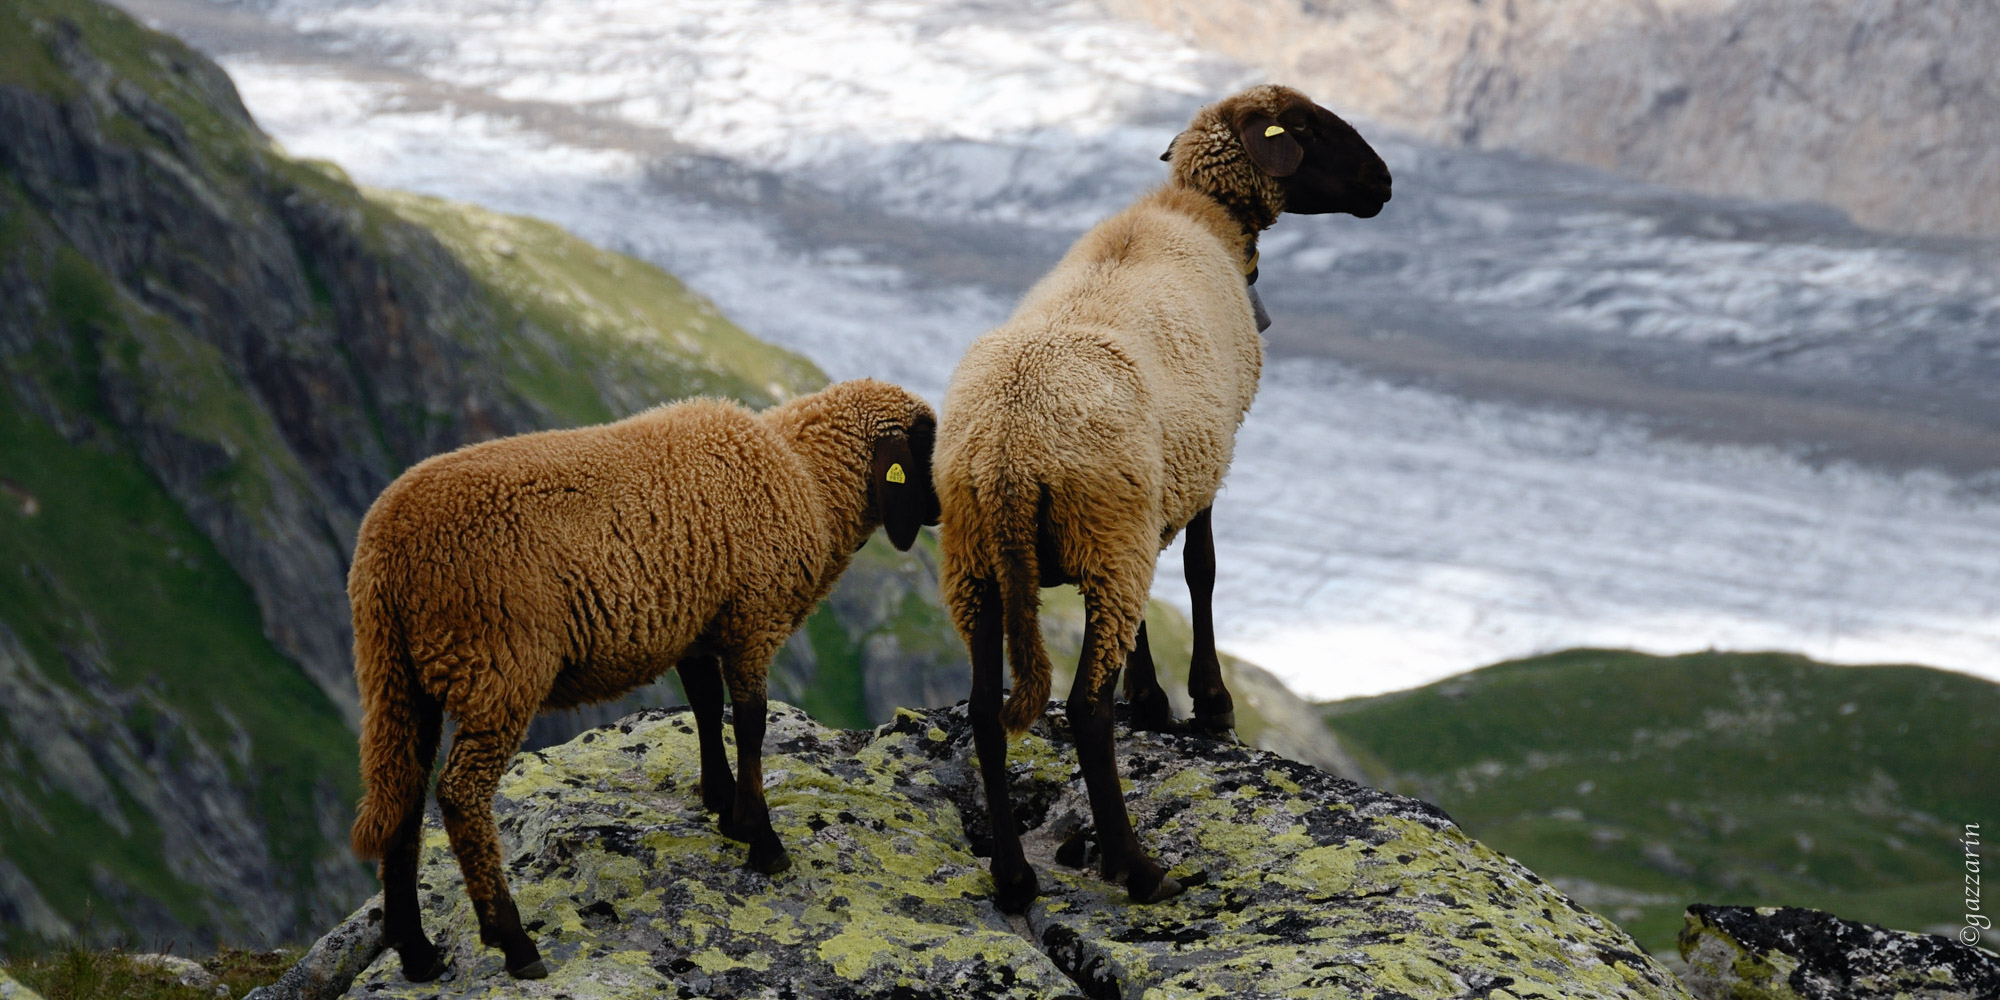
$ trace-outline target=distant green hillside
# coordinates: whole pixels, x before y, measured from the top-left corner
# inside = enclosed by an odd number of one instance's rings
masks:
[[[1510,854],[1624,926],[1652,951],[1671,951],[1683,907],[1692,902],[1806,906],[1915,931],[1962,921],[1963,824],[2000,822],[2000,686],[1962,675],[1913,666],[1836,667],[1789,655],[1706,653],[1667,658],[1604,650],[1579,650],[1494,666],[1411,691],[1326,705],[1327,723],[1383,787],[1438,802],[1475,836]]]

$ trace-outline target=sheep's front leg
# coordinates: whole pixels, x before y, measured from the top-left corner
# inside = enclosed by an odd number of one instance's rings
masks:
[[[1024,913],[1040,891],[1033,866],[1026,861],[1011,803],[1007,763],[1008,741],[1001,721],[1003,654],[1003,614],[997,586],[991,580],[976,580],[969,589],[969,648],[973,673],[969,712],[992,831],[991,871],[996,889],[996,905],[1004,913]]]
[[[1215,644],[1212,604],[1216,568],[1210,508],[1204,508],[1186,527],[1183,557],[1185,577],[1189,588],[1192,609],[1193,643],[1188,682],[1194,712],[1193,727],[1217,735],[1230,733],[1235,727],[1233,701],[1224,683]]]
[[[508,974],[518,979],[540,979],[548,974],[533,940],[525,933],[502,870],[499,840],[492,814],[493,798],[503,771],[525,733],[526,719],[509,719],[486,728],[470,726],[462,719],[439,781],[437,796],[454,853],[457,857],[480,930],[481,942],[502,949]]]
[[[1101,593],[1086,592],[1085,636],[1077,674],[1066,708],[1103,854],[1103,874],[1107,881],[1123,881],[1134,903],[1157,902],[1180,894],[1184,888],[1142,850],[1133,830],[1117,772],[1111,682],[1117,666],[1114,658],[1122,646],[1120,632]],[[1133,603],[1143,610],[1142,590]]]
[[[701,799],[705,809],[727,819],[734,807],[736,784],[731,774],[726,750],[722,740],[722,711],[724,690],[719,661],[713,655],[693,654],[682,659],[677,667],[695,719],[699,742]]]
[[[771,876],[792,866],[788,853],[773,829],[763,790],[761,748],[767,724],[766,670],[771,657],[785,637],[775,631],[752,642],[750,653],[729,656],[727,674],[733,706],[738,761],[734,803],[719,826],[724,835],[750,845],[747,867]]]

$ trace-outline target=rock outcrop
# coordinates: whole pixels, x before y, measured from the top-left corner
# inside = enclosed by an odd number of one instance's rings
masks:
[[[2000,956],[1941,936],[1895,931],[1871,924],[1847,921],[1821,911],[1791,907],[1756,908],[1699,904],[1689,907],[1678,948],[1688,967],[1682,978],[1700,1000],[1985,1000],[2000,996]]]
[[[1604,167],[1635,177],[1707,192],[1832,203],[1868,226],[1893,231],[1985,235],[2000,233],[2000,95],[1987,82],[2000,55],[2000,8],[1984,0],[1911,3],[1894,0],[1679,0],[1610,4],[1586,0],[1492,3],[1473,0],[1335,0],[1247,5],[1219,0],[1108,0],[1111,9],[1179,32],[1196,45],[1225,52],[1330,103],[1441,140],[1516,150]]]
[[[42,1000],[39,994],[23,985],[3,971],[0,971],[0,1000]]]
[[[427,925],[454,964],[439,983],[404,983],[392,952],[375,959],[345,993],[348,997],[1052,997],[1077,996],[1685,998],[1681,987],[1625,935],[1519,865],[1467,837],[1435,807],[1368,788],[1268,753],[1202,739],[1120,732],[1119,750],[1139,835],[1194,888],[1164,905],[1136,907],[1089,868],[1095,861],[1082,782],[1058,711],[1013,745],[1014,790],[1045,891],[1023,920],[998,913],[980,847],[988,837],[963,708],[899,713],[873,732],[826,730],[795,709],[775,708],[767,743],[768,797],[795,866],[775,879],[743,870],[743,846],[722,838],[698,804],[696,740],[689,714],[655,709],[515,761],[495,803],[517,902],[554,968],[550,979],[522,984],[506,977],[497,952],[483,948],[443,832],[428,830],[421,890]],[[365,906],[286,981],[257,995],[270,1000],[331,994],[330,970],[375,956],[374,911]]]

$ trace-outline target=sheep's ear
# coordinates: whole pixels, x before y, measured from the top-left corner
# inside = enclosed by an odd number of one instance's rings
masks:
[[[909,437],[901,430],[881,436],[876,440],[871,475],[871,490],[883,529],[898,550],[906,551],[913,545],[926,513],[926,494],[930,489],[928,469],[919,467],[912,453]]]
[[[1170,162],[1172,158],[1174,146],[1178,141],[1181,134],[1177,133],[1170,141],[1165,151],[1160,155],[1159,159],[1163,162]]]
[[[1244,117],[1238,127],[1239,138],[1253,164],[1269,176],[1276,178],[1288,177],[1297,171],[1304,155],[1304,149],[1287,128],[1279,124],[1275,118],[1262,112],[1252,112]]]

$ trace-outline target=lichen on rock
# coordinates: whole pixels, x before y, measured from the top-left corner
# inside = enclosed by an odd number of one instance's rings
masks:
[[[1683,978],[1701,1000],[1986,1000],[2000,996],[2000,956],[1941,936],[1891,930],[1876,925],[1844,920],[1823,911],[1793,907],[1750,907],[1697,904],[1688,908],[1678,947],[1689,968]]]
[[[773,821],[795,864],[775,879],[743,870],[744,847],[722,837],[699,803],[697,742],[689,714],[655,709],[516,760],[495,803],[516,900],[553,969],[548,980],[516,983],[505,975],[498,952],[482,946],[443,832],[427,831],[421,894],[427,926],[454,963],[442,981],[404,983],[392,952],[376,957],[345,994],[354,997],[951,997],[1405,997],[1686,998],[1678,984],[1623,934],[1514,862],[1469,839],[1436,807],[1368,788],[1265,752],[1207,739],[1119,732],[1119,755],[1140,837],[1192,887],[1171,902],[1139,907],[1097,876],[1082,782],[1060,713],[1053,710],[1010,749],[1015,800],[1045,892],[1023,920],[998,913],[981,848],[990,840],[964,708],[907,711],[870,733],[825,729],[797,710],[774,705],[764,764]],[[344,926],[349,954],[370,957],[366,907]]]
[[[1118,753],[1130,811],[1141,841],[1191,887],[1185,895],[1154,906],[1132,906],[1123,889],[1097,877],[1086,792],[1060,714],[1052,711],[1013,747],[1017,808],[1025,806],[1024,848],[1042,876],[1043,894],[1030,911],[1029,924],[1048,953],[1093,997],[1448,997],[1497,995],[1585,998],[1685,996],[1673,978],[1616,927],[1572,902],[1527,869],[1466,836],[1435,806],[1361,785],[1269,753],[1195,737],[1120,733]],[[951,787],[976,791],[969,727],[959,724],[949,757],[965,774],[939,774]],[[988,829],[977,794],[960,799],[974,831]],[[962,720],[962,708],[934,714]]]
[[[517,903],[553,969],[547,980],[518,984],[503,973],[498,952],[479,947],[476,926],[440,830],[428,831],[422,882],[426,922],[455,964],[445,983],[405,984],[393,959],[378,960],[355,985],[353,996],[459,996],[692,997],[1057,996],[1074,987],[992,907],[984,865],[967,850],[951,800],[924,771],[864,734],[824,729],[795,709],[776,707],[766,738],[768,794],[775,827],[793,856],[793,869],[775,879],[743,869],[744,847],[722,837],[699,803],[697,742],[689,713],[650,710],[556,748],[520,757],[503,781],[496,806]]]

